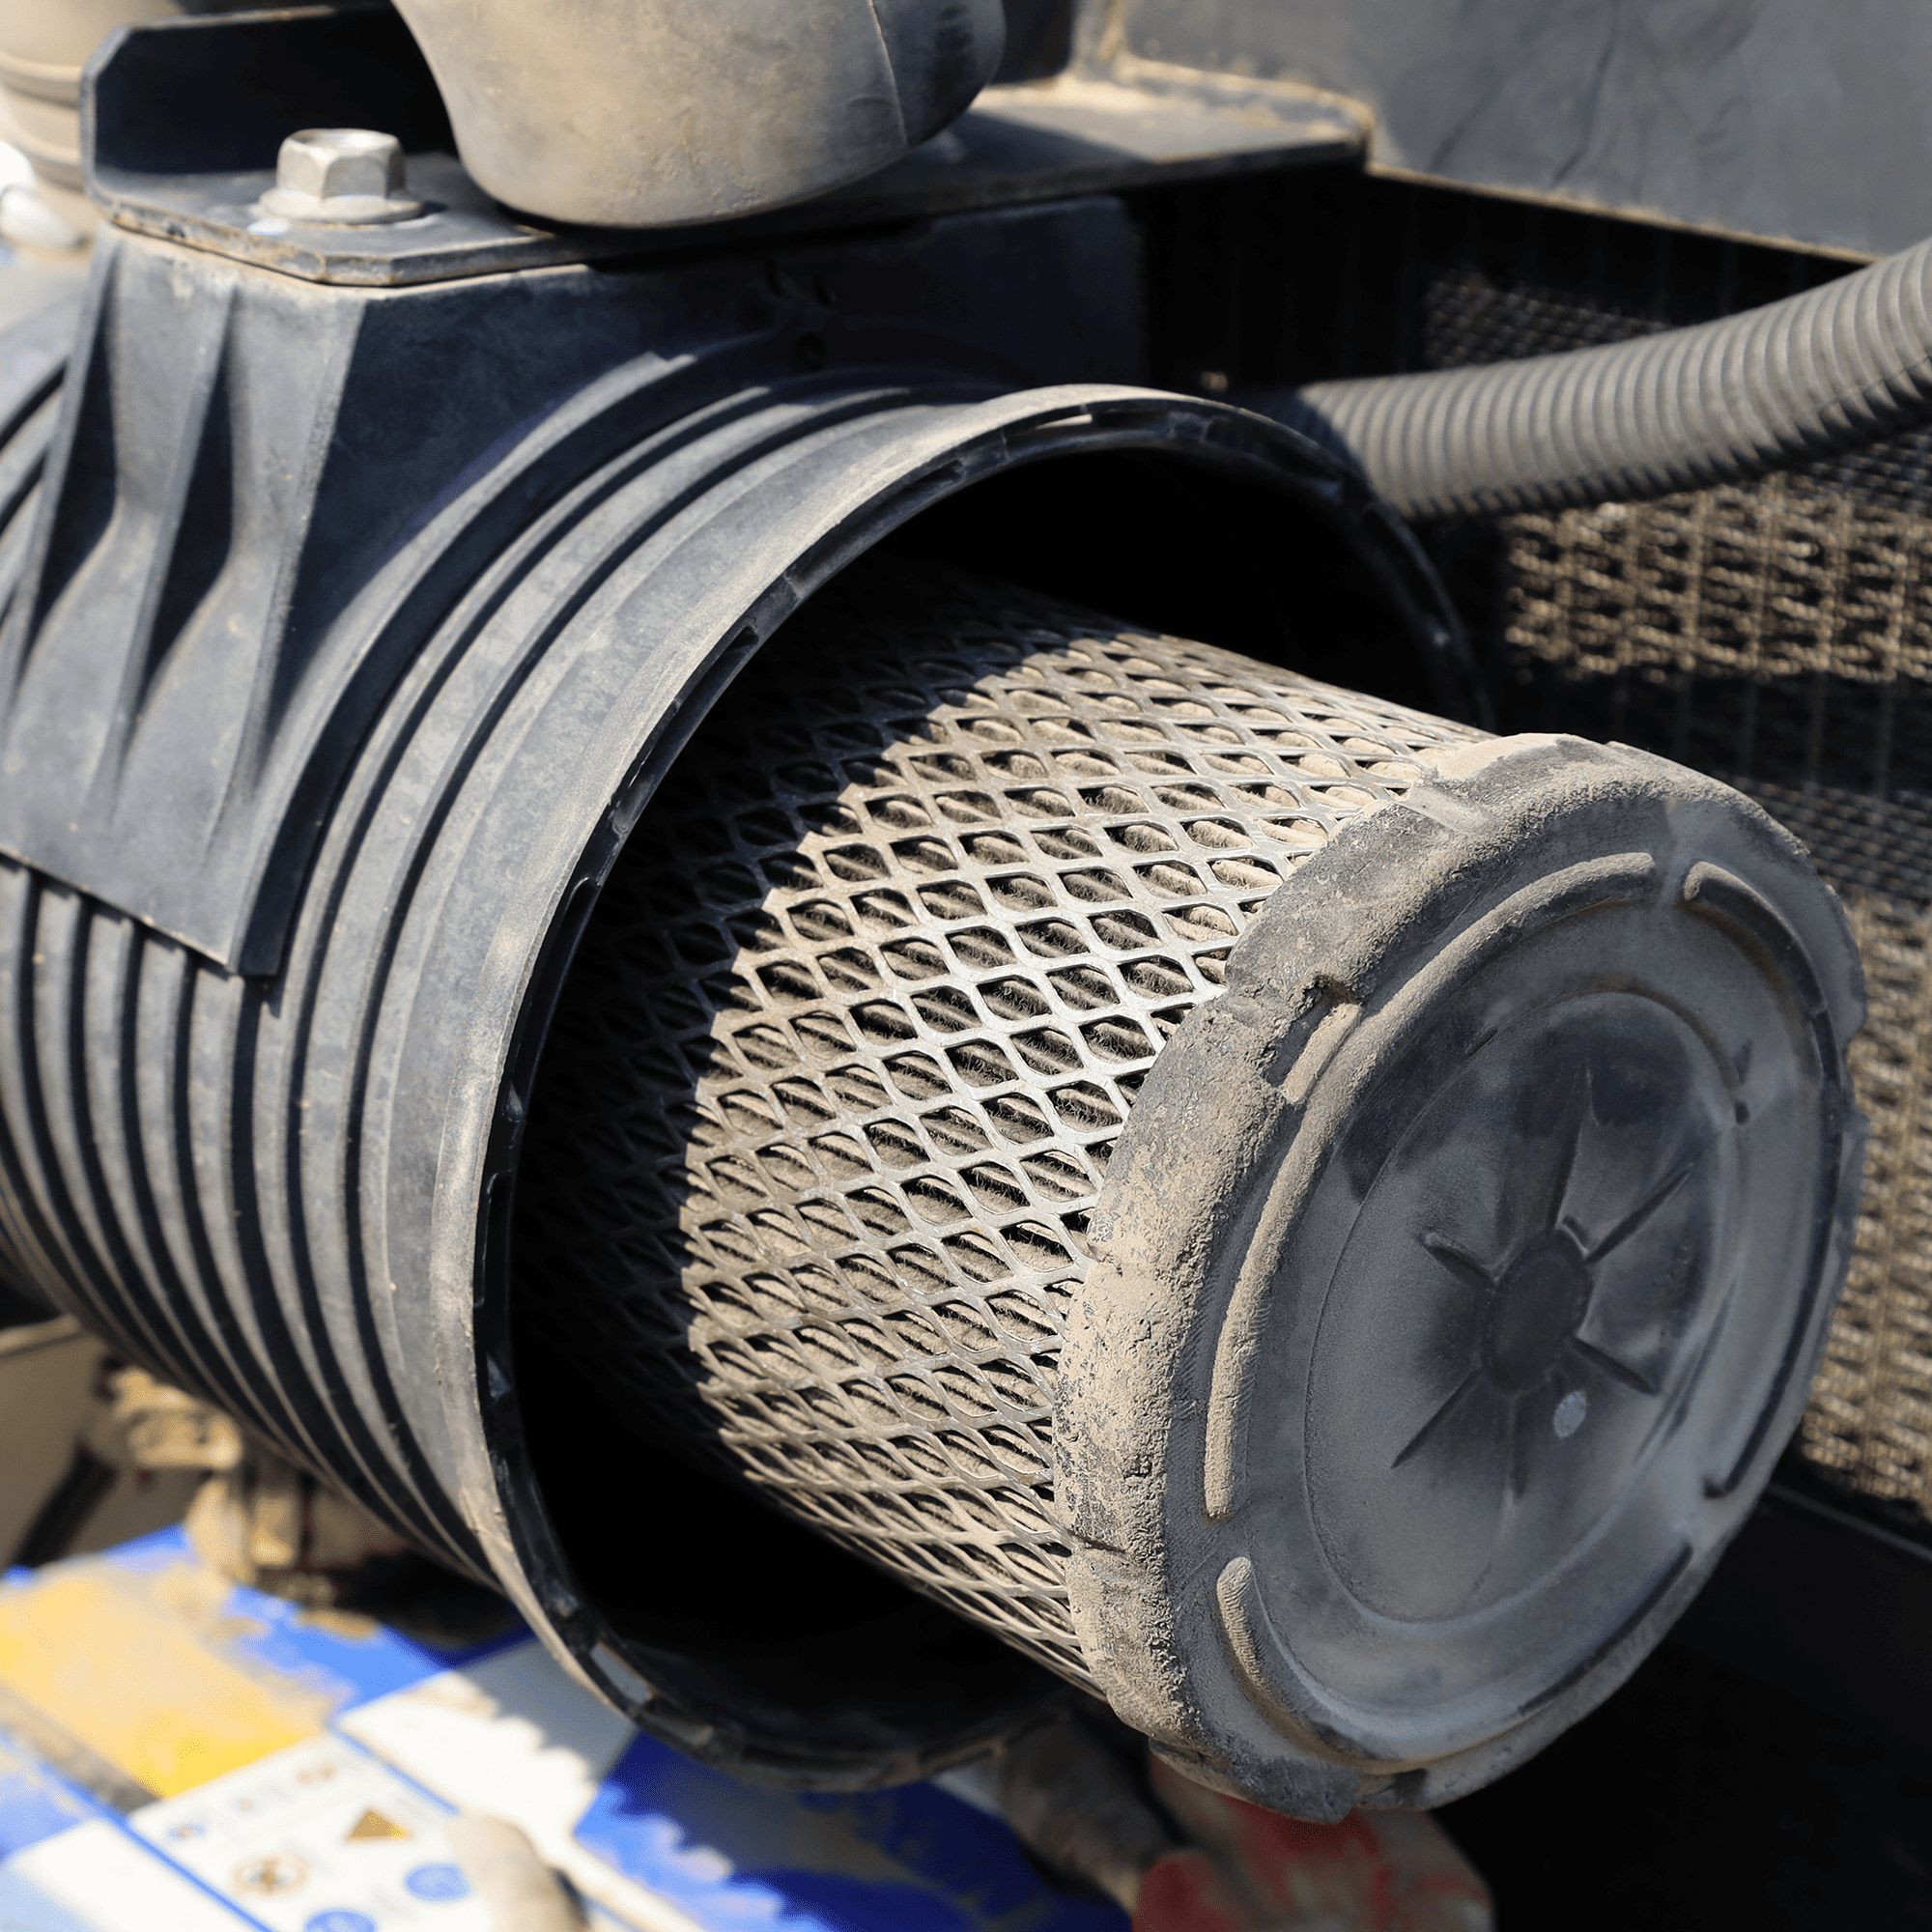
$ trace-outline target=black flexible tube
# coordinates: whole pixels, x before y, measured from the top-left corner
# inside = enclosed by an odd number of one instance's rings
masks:
[[[1932,412],[1932,241],[1799,296],[1712,323],[1606,346],[1468,369],[1320,383],[1294,391],[1254,392],[1236,399],[1352,458],[1380,493],[1410,517],[1559,507],[1649,497],[1747,477],[1880,439]]]

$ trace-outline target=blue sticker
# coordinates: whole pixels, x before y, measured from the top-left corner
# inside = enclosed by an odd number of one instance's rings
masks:
[[[574,1833],[579,1843],[714,1932],[1126,1932],[1127,1918],[1113,1903],[1056,1894],[1032,1868],[1009,1828],[928,1783],[856,1795],[794,1795],[756,1790],[639,1736],[607,1776]]]
[[[404,1882],[410,1892],[419,1898],[435,1901],[458,1900],[469,1896],[470,1889],[460,1868],[455,1863],[438,1863],[421,1866],[408,1874]]]
[[[95,1808],[64,1787],[55,1776],[28,1758],[0,1745],[0,1860],[38,1843],[98,1814]]]
[[[377,1932],[376,1922],[362,1913],[351,1910],[328,1910],[314,1916],[305,1922],[304,1932]]]

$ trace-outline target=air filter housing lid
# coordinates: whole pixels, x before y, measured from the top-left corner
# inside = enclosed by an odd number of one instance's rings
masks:
[[[1090,1233],[1095,1264],[1072,1311],[1054,1410],[1061,1504],[1071,1530],[1070,1605],[1089,1667],[1115,1706],[1196,1776],[1293,1813],[1335,1816],[1356,1803],[1435,1804],[1497,1776],[1608,1694],[1690,1598],[1747,1511],[1802,1406],[1849,1247],[1865,1135],[1844,1081],[1843,1044],[1862,1019],[1862,984],[1842,915],[1795,842],[1733,790],[1645,754],[1566,739],[1513,738],[1441,751],[1435,781],[1350,823],[1263,909],[1230,957],[1228,994],[1192,1013],[1153,1066],[1123,1134]]]

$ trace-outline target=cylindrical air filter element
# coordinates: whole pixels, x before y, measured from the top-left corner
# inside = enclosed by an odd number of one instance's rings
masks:
[[[521,1319],[639,1438],[718,1471],[1106,1697],[1197,1774],[1309,1816],[1362,1801],[1435,1802],[1497,1772],[1605,1694],[1662,1633],[1741,1520],[1799,1410],[1842,1264],[1862,1141],[1841,1065],[1861,994],[1842,917],[1796,845],[1740,794],[1655,758],[1563,739],[1504,739],[955,572],[871,561],[822,591],[696,730],[621,856],[581,944],[530,1105],[513,1241]]]

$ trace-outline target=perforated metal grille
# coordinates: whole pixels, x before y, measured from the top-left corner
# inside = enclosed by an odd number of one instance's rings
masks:
[[[1932,427],[1918,427],[1880,444],[1741,485],[1553,514],[1532,513],[1439,528],[1429,536],[1493,663],[1505,726],[1621,739],[1701,768],[1751,793],[1801,838],[1846,903],[1867,973],[1871,1019],[1850,1051],[1856,1092],[1873,1128],[1863,1210],[1847,1284],[1796,1449],[1804,1468],[1919,1541],[1932,1541]],[[1592,217],[1391,188],[1384,219],[1414,247],[1402,271],[1416,313],[1406,335],[1421,367],[1492,362],[1691,323],[1814,286],[1851,265]]]
[[[598,1390],[648,1428],[756,1485],[775,1502],[1079,1679],[1052,1504],[1050,1404],[1065,1306],[1084,1270],[1083,1233],[1119,1130],[1163,1039],[1222,980],[1228,948],[1264,898],[1345,821],[1412,783],[1414,753],[1474,733],[1205,646],[1153,637],[980,580],[876,563],[851,573],[801,614],[698,731],[639,828],[604,896],[568,989],[531,1119],[517,1236],[521,1293]]]
[[[1501,641],[1514,676],[1513,723],[1621,738],[1712,771],[1754,796],[1800,838],[1845,902],[1866,969],[1871,1017],[1849,1053],[1857,1094],[1873,1126],[1864,1202],[1848,1280],[1797,1446],[1811,1468],[1887,1507],[1897,1526],[1927,1536],[1932,1506],[1932,519],[1802,477],[1783,474],[1756,484],[1634,504],[1508,520],[1502,530]]]

